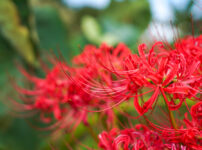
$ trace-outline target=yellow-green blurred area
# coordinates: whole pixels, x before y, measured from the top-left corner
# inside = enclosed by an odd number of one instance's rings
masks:
[[[149,42],[166,37],[168,41],[172,42],[176,37],[176,33],[183,35],[192,34],[192,30],[197,35],[199,32],[201,24],[201,9],[202,3],[200,0],[196,1],[192,0],[178,0],[178,3],[174,0],[0,0],[0,150],[36,150],[51,149],[51,145],[56,145],[57,149],[68,149],[64,142],[68,142],[68,135],[65,135],[54,143],[52,138],[49,133],[44,134],[30,126],[28,121],[14,117],[11,113],[9,108],[5,105],[10,99],[15,97],[16,92],[12,87],[9,78],[11,76],[18,80],[17,82],[21,83],[22,76],[16,68],[16,62],[23,64],[27,69],[36,72],[40,75],[40,60],[46,58],[46,56],[53,53],[58,56],[58,50],[60,51],[67,62],[70,62],[72,57],[80,53],[86,44],[93,44],[98,46],[104,42],[115,47],[119,42],[123,42],[131,48],[135,53],[137,50],[137,44],[143,42]],[[86,135],[85,128],[81,126],[75,134],[78,135],[80,142],[90,146],[96,148],[95,144],[90,137]],[[96,127],[96,114],[91,121]]]

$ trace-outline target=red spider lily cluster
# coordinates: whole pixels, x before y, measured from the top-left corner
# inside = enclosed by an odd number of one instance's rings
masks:
[[[103,132],[98,136],[99,140],[98,146],[102,149],[107,150],[144,150],[148,149],[159,150],[197,150],[202,149],[202,104],[201,100],[202,68],[202,35],[196,37],[190,36],[176,41],[173,46],[162,42],[156,42],[151,48],[147,48],[146,44],[142,44],[138,46],[138,54],[133,54],[127,46],[121,43],[115,48],[103,44],[98,48],[91,45],[86,46],[81,54],[73,58],[72,65],[70,66],[60,61],[53,63],[54,67],[46,72],[45,78],[41,78],[28,74],[25,70],[20,67],[19,68],[22,73],[32,84],[33,88],[30,90],[19,87],[15,84],[14,86],[21,96],[23,103],[18,103],[14,100],[15,109],[21,111],[39,113],[41,121],[47,124],[50,124],[49,129],[75,129],[81,123],[89,127],[90,125],[88,116],[94,113],[99,112],[100,117],[107,116],[106,122],[107,126]],[[123,110],[119,109],[119,105],[126,103],[130,105],[133,101],[133,110],[137,112],[136,116],[130,115]],[[118,113],[129,120],[130,128],[126,127],[124,122],[120,120],[114,111],[114,107],[118,108]],[[141,119],[145,122],[133,125],[132,120],[137,120]],[[187,111],[182,110],[183,106]],[[159,111],[156,114],[155,110]]]

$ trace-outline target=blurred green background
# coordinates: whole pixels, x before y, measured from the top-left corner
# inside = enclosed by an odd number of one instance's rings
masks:
[[[194,28],[195,35],[200,34],[202,11],[201,12],[202,1],[182,0],[174,1],[176,0],[0,0],[0,150],[36,150],[51,149],[52,141],[48,133],[42,133],[31,127],[28,122],[21,118],[17,118],[12,115],[10,110],[5,103],[11,98],[15,98],[16,93],[13,89],[9,80],[9,76],[13,76],[21,83],[22,76],[16,68],[15,61],[20,62],[30,70],[36,72],[40,72],[40,68],[39,61],[47,55],[53,52],[57,55],[58,49],[69,63],[72,57],[80,53],[86,44],[93,44],[99,46],[103,41],[115,47],[119,42],[124,42],[135,52],[138,43],[144,42],[149,43],[156,40],[162,39],[171,42],[176,38],[176,32],[181,36],[191,34]],[[64,136],[57,141],[58,149],[69,149],[65,146],[65,142],[68,137]],[[93,147],[92,141],[84,136],[82,143],[89,143]],[[77,134],[83,137],[82,133],[84,129],[81,125]],[[190,15],[192,12],[192,18]]]

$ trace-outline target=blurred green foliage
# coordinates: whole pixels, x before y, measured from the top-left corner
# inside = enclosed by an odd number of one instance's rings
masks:
[[[114,46],[121,42],[125,42],[131,49],[135,49],[139,38],[146,29],[151,20],[150,6],[147,0],[141,0],[131,1],[127,0],[120,2],[112,0],[110,6],[103,10],[98,10],[91,8],[74,9],[64,5],[62,1],[56,0],[0,0],[0,87],[1,91],[0,98],[0,150],[43,150],[50,149],[51,142],[51,138],[47,136],[41,137],[41,134],[30,126],[22,119],[16,119],[10,115],[7,107],[3,103],[10,98],[15,98],[15,94],[8,80],[8,74],[18,79],[22,77],[17,70],[14,62],[16,59],[22,61],[28,69],[34,69],[34,71],[40,71],[38,58],[44,58],[52,49],[56,55],[59,49],[69,63],[71,58],[81,52],[81,49],[87,44],[101,45],[102,41]],[[85,127],[81,126],[75,135],[79,136],[84,144],[90,143],[93,148],[95,144],[89,136],[84,135]],[[185,9],[185,11],[180,13],[176,11],[175,14],[180,18],[183,20],[186,25],[190,22]],[[70,138],[67,134],[58,140],[59,149],[67,149],[64,141],[66,141]],[[184,31],[188,32],[187,26],[183,26]],[[92,120],[93,125],[96,121]],[[190,10],[190,6],[186,8]]]
[[[34,52],[34,48],[31,42],[30,37],[30,32],[28,28],[20,23],[21,22],[18,11],[15,4],[10,0],[1,0],[0,3],[0,14],[2,14],[0,17],[1,33],[4,38],[7,39],[8,43],[16,50],[17,50],[28,63],[35,66],[36,64],[36,58]]]

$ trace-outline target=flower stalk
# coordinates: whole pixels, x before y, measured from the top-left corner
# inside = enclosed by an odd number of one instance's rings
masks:
[[[167,111],[168,111],[169,118],[172,126],[174,129],[178,129],[177,124],[175,120],[174,116],[172,112],[169,108],[168,104],[168,100],[162,87],[161,86],[160,90],[163,96]]]
[[[97,135],[94,131],[92,127],[88,124],[87,126],[86,124],[86,128],[88,132],[97,144],[99,141]]]

